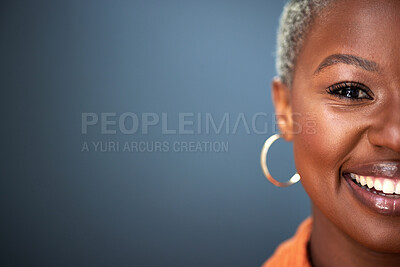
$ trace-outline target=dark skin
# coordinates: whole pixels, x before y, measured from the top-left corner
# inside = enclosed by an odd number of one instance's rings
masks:
[[[291,89],[277,78],[273,82],[273,97],[281,133],[287,141],[293,141],[296,167],[301,177],[301,181],[313,204],[313,224],[310,242],[310,255],[313,266],[400,266],[400,216],[389,216],[376,213],[367,208],[354,197],[340,174],[341,170],[352,165],[374,161],[385,161],[400,162],[400,1],[392,0],[377,1],[369,0],[357,0],[347,1],[339,0],[326,9],[314,22],[298,57]],[[349,61],[333,59],[321,65],[330,55],[351,55],[366,61],[362,67]],[[329,93],[328,87],[340,83],[344,84],[344,90]],[[314,123],[310,126],[309,121],[311,117]]]

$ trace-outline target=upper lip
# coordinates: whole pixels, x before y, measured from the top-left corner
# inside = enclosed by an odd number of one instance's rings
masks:
[[[353,166],[350,167],[343,170],[343,173],[352,173],[365,176],[382,177],[382,178],[399,179],[400,177],[400,161],[382,161],[378,162],[374,162],[361,164]]]

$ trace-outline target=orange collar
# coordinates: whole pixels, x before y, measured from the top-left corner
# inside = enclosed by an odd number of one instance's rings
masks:
[[[312,224],[312,219],[313,218],[309,217],[302,222],[298,228],[294,236],[290,239],[284,242],[276,249],[274,253],[261,267],[311,267],[307,254],[307,244],[309,240],[311,232]]]

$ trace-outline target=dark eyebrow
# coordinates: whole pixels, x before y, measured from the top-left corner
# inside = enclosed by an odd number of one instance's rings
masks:
[[[315,76],[325,68],[333,65],[341,63],[355,66],[371,72],[379,72],[380,69],[378,64],[376,62],[352,55],[344,54],[333,54],[324,59],[320,64],[314,73]]]

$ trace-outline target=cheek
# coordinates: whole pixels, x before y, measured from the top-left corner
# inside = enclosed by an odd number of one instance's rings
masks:
[[[297,105],[295,115],[293,116],[295,132],[293,141],[294,145],[294,153],[297,170],[302,178],[301,180],[305,189],[311,198],[317,202],[324,196],[335,194],[336,190],[340,183],[340,169],[342,164],[351,154],[360,139],[360,129],[363,127],[359,127],[356,120],[349,119],[348,116],[333,111],[331,107],[327,107],[320,105],[308,105]]]

